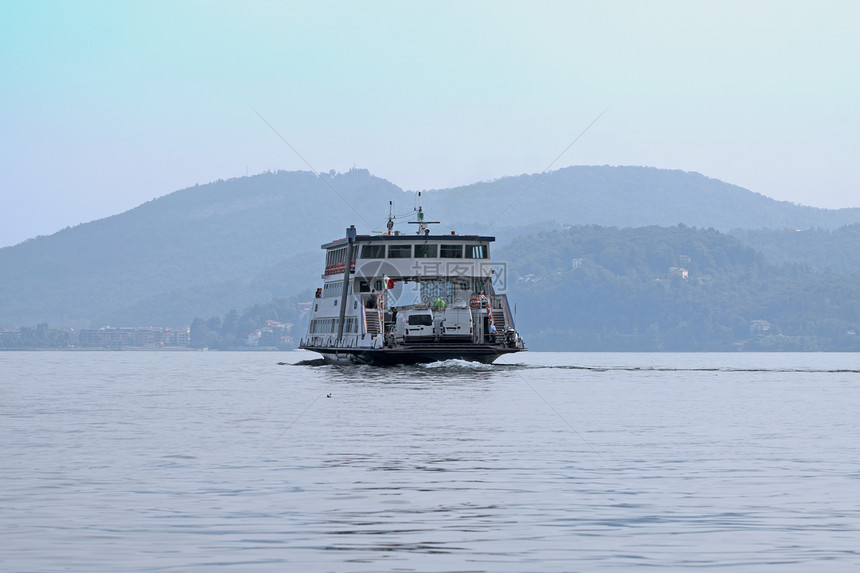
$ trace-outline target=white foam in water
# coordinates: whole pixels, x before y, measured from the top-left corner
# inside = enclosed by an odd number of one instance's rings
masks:
[[[438,361],[419,365],[417,366],[429,369],[438,368],[456,368],[468,370],[488,370],[493,368],[494,364],[486,364],[478,362],[459,359],[448,359],[450,360]]]

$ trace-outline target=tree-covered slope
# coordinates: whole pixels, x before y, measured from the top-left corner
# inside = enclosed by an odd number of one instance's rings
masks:
[[[851,272],[860,271],[860,224],[845,225],[837,229],[809,228],[774,229],[735,229],[731,234],[760,253],[769,261],[777,264],[799,262],[821,271]]]
[[[530,346],[546,350],[662,350],[703,351],[749,349],[830,350],[860,350],[860,283],[858,275],[823,273],[800,264],[771,266],[763,257],[734,238],[717,232],[680,226],[619,229],[594,226],[586,226],[521,238],[495,254],[508,263],[508,284],[512,300],[517,300],[520,329],[529,335]]]

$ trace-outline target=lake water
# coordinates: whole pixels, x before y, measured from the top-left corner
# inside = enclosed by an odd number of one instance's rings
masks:
[[[0,352],[0,571],[606,571],[703,569],[741,571],[855,571],[860,569],[860,354],[616,354],[524,353],[496,366],[451,362],[426,366],[387,368],[290,365],[316,356],[304,353],[132,352]]]

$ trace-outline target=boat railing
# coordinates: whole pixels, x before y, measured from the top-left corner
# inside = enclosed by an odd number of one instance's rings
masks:
[[[375,334],[384,333],[383,296],[377,295],[366,295],[362,297],[361,303],[362,333],[367,334]],[[374,306],[368,307],[369,296],[376,296],[376,302]],[[371,330],[369,321],[374,321],[378,329],[376,333]],[[368,317],[368,310],[374,310],[370,317]],[[373,314],[377,315],[374,318]]]
[[[367,320],[366,307],[362,300],[361,309],[361,316],[362,320],[361,329],[363,334],[368,334],[367,324]]]
[[[515,328],[514,321],[512,316],[507,294],[494,294],[493,306],[495,309],[502,310],[504,314],[505,325]]]
[[[324,275],[339,274],[344,273],[346,266],[346,262],[334,263],[336,264],[326,265],[324,271]],[[355,260],[352,260],[350,266],[350,270],[353,271],[355,270]]]

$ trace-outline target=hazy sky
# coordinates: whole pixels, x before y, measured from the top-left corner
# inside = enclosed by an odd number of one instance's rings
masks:
[[[187,186],[271,169],[304,170],[308,167],[257,117],[256,109],[318,170],[364,168],[408,190],[438,188],[542,170],[602,111],[609,110],[555,165],[644,165],[699,172],[781,200],[825,207],[860,207],[860,1],[720,1],[407,2],[27,1],[3,0],[0,11],[0,246],[113,214]]]

